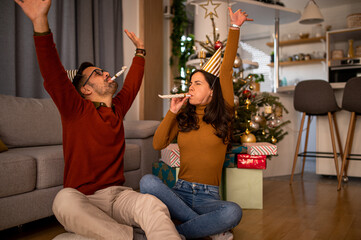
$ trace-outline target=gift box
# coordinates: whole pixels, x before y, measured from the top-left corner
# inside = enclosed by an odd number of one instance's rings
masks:
[[[234,153],[227,153],[225,159],[223,166],[223,168],[236,168],[237,166],[237,161],[236,154]]]
[[[161,150],[161,161],[167,164],[171,167],[179,167],[180,165],[180,153],[179,149],[178,144],[169,144],[167,147]]]
[[[160,178],[168,187],[172,188],[175,184],[178,178],[178,176],[179,168],[171,167],[165,163],[163,162],[157,162],[152,164],[152,174]]]
[[[237,168],[250,169],[266,169],[266,156],[264,155],[256,155],[242,154],[238,154],[237,157]]]
[[[247,153],[251,155],[277,155],[277,146],[273,144],[266,142],[257,142],[255,143],[246,143],[242,144],[246,147],[247,147]]]
[[[257,169],[249,169],[229,168],[225,168],[223,174],[224,177],[223,200],[235,202],[244,209],[263,209],[263,170]]]
[[[225,162],[224,160],[223,168],[236,168],[237,166],[237,161],[236,154],[241,153],[245,153],[247,152],[247,148],[244,146],[233,146],[231,150],[230,151],[226,153]]]
[[[247,151],[247,147],[240,145],[236,145],[238,146],[233,146],[230,151],[232,153],[237,153],[235,154],[242,153],[246,153]]]

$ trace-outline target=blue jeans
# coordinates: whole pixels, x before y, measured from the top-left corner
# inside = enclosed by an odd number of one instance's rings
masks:
[[[219,192],[219,188],[215,186],[189,182],[179,179],[176,184],[172,189],[167,186],[156,176],[150,174],[143,176],[140,182],[140,191],[143,193],[147,193],[155,196],[165,203],[169,210],[172,218],[176,219],[182,222],[181,224],[176,226],[178,232],[188,238],[199,238],[224,232],[233,228],[238,225],[242,217],[242,209],[235,203],[220,200]]]

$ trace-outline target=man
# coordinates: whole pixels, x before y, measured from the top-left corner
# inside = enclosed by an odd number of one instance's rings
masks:
[[[52,0],[15,0],[32,22],[34,29],[34,40],[40,68],[44,81],[44,86],[58,108],[61,115],[63,131],[63,145],[65,166],[64,173],[64,189],[57,194],[53,204],[53,212],[61,224],[69,231],[94,239],[133,239],[133,226],[142,227],[148,239],[181,239],[170,219],[169,213],[165,205],[155,197],[138,193],[129,188],[121,186],[124,182],[123,167],[123,159],[125,146],[123,118],[130,107],[140,87],[144,70],[144,58],[145,52],[143,42],[132,33],[125,31],[136,47],[137,51],[121,91],[113,98],[118,84],[109,78],[109,73],[89,63],[82,63],[72,85],[69,80],[59,58],[49,27],[47,16]]]

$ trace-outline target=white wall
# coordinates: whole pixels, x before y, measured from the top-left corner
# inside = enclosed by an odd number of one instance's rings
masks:
[[[139,38],[140,30],[139,32],[140,27],[139,16],[139,0],[122,0],[123,7],[123,29],[127,29],[127,30],[135,33]],[[124,63],[124,65],[128,67],[128,71],[135,53],[135,47],[133,43],[129,39],[125,33],[123,35]],[[132,106],[128,112],[125,117],[126,120],[139,120],[139,111],[140,108],[139,93],[132,105]]]

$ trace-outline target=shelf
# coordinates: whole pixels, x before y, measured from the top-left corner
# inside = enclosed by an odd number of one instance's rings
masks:
[[[326,61],[326,59],[311,59],[311,60],[295,61],[290,61],[280,62],[279,65],[282,66],[301,65],[306,64],[312,64],[319,63],[323,61]],[[274,63],[271,63],[269,64],[266,65],[272,67],[274,66]]]
[[[269,4],[257,1],[249,0],[232,0],[232,10],[235,11],[239,9],[245,9],[250,18],[254,18],[254,21],[249,23],[265,25],[275,25],[275,18],[278,17],[280,24],[284,24],[294,22],[298,20],[301,16],[300,11],[284,7],[279,5],[273,4]],[[189,0],[186,2],[192,1],[196,1],[194,0]]]
[[[285,46],[301,44],[311,43],[324,42],[325,42],[326,38],[327,37],[316,37],[318,38],[314,38],[298,39],[285,41],[281,41],[279,42],[279,46]],[[266,45],[270,47],[273,47],[274,43],[272,42],[267,42]]]

